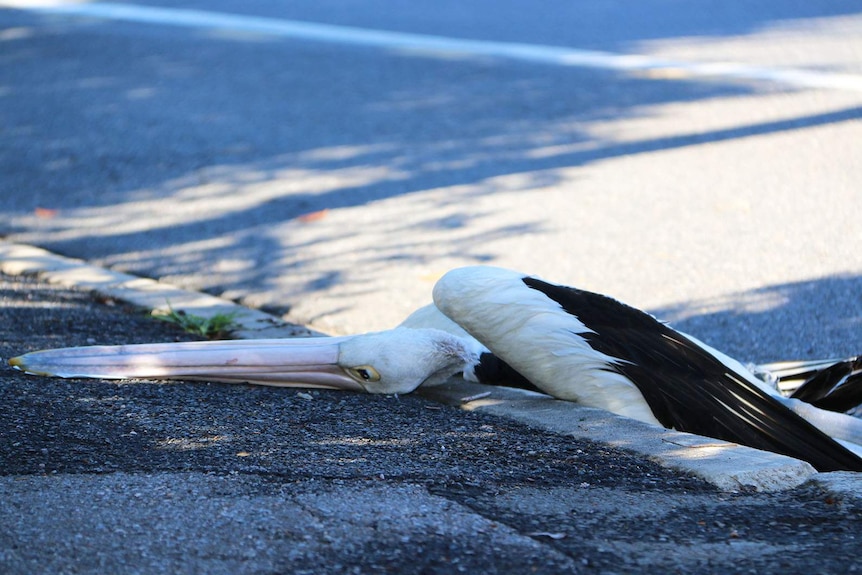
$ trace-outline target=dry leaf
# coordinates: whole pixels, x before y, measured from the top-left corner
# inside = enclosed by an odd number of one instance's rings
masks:
[[[317,211],[308,213],[301,215],[296,218],[299,222],[308,223],[320,220],[324,218],[328,213],[329,209],[324,209]]]
[[[44,219],[49,219],[53,218],[57,216],[60,210],[40,207],[36,207],[34,211],[37,218]]]

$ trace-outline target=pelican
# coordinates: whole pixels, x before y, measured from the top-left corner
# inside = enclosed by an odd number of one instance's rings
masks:
[[[551,283],[517,272],[489,266],[475,266],[448,271],[433,288],[434,305],[418,310],[396,329],[354,336],[274,340],[250,340],[69,348],[29,353],[9,360],[11,365],[28,373],[65,377],[198,379],[298,387],[319,387],[377,393],[408,393],[419,387],[440,384],[459,372],[468,380],[535,389],[560,399],[574,401],[652,424],[739,443],[805,460],[821,471],[844,470],[862,471],[862,420],[820,408],[795,398],[786,398],[741,363],[640,311],[606,296]],[[794,372],[828,373],[823,378],[833,382],[839,370],[847,381],[860,366],[836,368],[840,361],[818,366],[805,364]],[[829,386],[821,386],[815,395],[830,395]]]

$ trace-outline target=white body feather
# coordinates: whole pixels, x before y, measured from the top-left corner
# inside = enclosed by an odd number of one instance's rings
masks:
[[[561,307],[540,292],[524,288],[520,280],[523,274],[495,267],[475,267],[451,270],[436,284],[433,293],[435,304],[446,315],[453,319],[475,338],[485,343],[491,351],[501,357],[538,387],[553,396],[606,410],[660,426],[637,386],[624,376],[609,369],[617,360],[594,350],[581,335],[590,331],[573,315],[561,312]],[[572,378],[577,378],[577,385],[572,385]]]

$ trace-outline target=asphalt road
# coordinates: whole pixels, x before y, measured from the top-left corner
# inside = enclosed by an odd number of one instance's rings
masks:
[[[857,354],[862,337],[861,140],[862,15],[857,2],[542,2],[391,2],[139,2],[125,7],[167,7],[159,23],[12,8],[0,0],[0,236],[231,298],[335,334],[390,327],[427,300],[436,277],[458,265],[482,263],[507,266],[612,295],[644,308],[745,361]],[[723,493],[622,451],[531,431],[516,424],[440,406],[420,397],[393,398],[197,384],[47,382],[2,369],[7,404],[0,426],[0,570],[11,572],[315,572],[323,563],[350,572],[592,571],[841,572],[855,568],[860,504],[811,485],[780,494]],[[113,313],[81,294],[3,278],[0,356],[53,345],[171,339],[177,334],[125,313]],[[399,43],[356,43],[343,30],[330,42],[285,32],[289,20],[479,41],[459,51],[419,45],[414,35]],[[266,31],[230,16],[214,24],[213,13],[266,17]],[[699,63],[735,61],[743,66],[711,77]],[[177,7],[207,11],[179,27]],[[817,72],[816,83],[788,79],[787,70]],[[618,69],[620,55],[639,55],[632,68]],[[694,64],[657,67],[660,58]]]
[[[132,7],[169,7],[162,23],[0,8],[0,234],[17,241],[241,301],[334,334],[390,327],[427,301],[435,278],[454,266],[479,263],[502,265],[612,295],[674,321],[677,326],[746,361],[857,354],[862,333],[862,254],[858,230],[862,174],[862,91],[769,80],[768,70],[805,70],[858,81],[862,72],[862,19],[857,2],[613,2],[502,2],[140,2]],[[273,19],[266,22],[301,21],[495,43],[490,53],[392,45],[306,39],[278,31],[251,30],[247,20],[229,19],[217,28],[204,18],[177,27],[177,8]],[[678,67],[610,69],[610,54],[700,62],[733,61],[762,71],[751,79],[738,72],[712,77]],[[499,43],[602,51],[595,67],[513,58],[502,54]]]
[[[862,499],[831,487],[844,473],[781,492],[723,491],[623,450],[564,435],[538,431],[510,420],[445,406],[416,394],[399,397],[205,383],[44,379],[0,366],[4,405],[0,426],[0,572],[9,575],[43,573],[343,573],[591,573],[595,572],[856,573]],[[110,300],[97,303],[89,295],[20,277],[0,276],[0,358],[44,347],[174,340],[189,336]]]

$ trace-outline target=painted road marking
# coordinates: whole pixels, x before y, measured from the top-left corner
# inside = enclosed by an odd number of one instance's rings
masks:
[[[862,91],[862,75],[825,73],[801,69],[750,66],[738,63],[680,61],[633,54],[621,54],[557,46],[461,39],[441,36],[396,32],[209,11],[108,3],[77,3],[59,0],[0,0],[0,7],[16,8],[44,13],[173,26],[259,33],[281,37],[333,43],[359,45],[445,55],[492,57],[550,65],[580,67],[646,73],[663,78],[715,77],[739,80],[765,81],[794,87]]]

